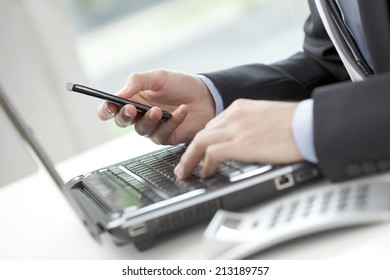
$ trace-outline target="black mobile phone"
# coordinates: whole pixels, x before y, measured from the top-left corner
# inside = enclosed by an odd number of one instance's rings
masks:
[[[131,104],[135,106],[137,110],[137,112],[143,115],[144,114],[150,109],[153,107],[144,104],[126,99],[98,90],[81,85],[68,82],[66,85],[67,90],[84,94],[105,100],[115,104],[122,105]],[[170,113],[166,111],[162,110],[162,120],[166,121],[167,120],[171,117],[171,113]]]

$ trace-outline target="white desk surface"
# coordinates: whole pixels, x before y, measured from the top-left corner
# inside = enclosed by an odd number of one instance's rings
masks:
[[[176,234],[144,252],[138,252],[132,244],[119,247],[113,244],[109,238],[103,235],[103,244],[97,243],[89,234],[71,208],[63,195],[56,187],[44,170],[8,185],[0,188],[0,259],[150,259],[208,259],[207,248],[202,242],[202,235],[207,223],[189,228]],[[390,259],[390,223],[371,226],[356,228],[323,234],[308,237],[272,248],[255,256],[260,259],[281,259],[285,260],[294,259],[302,260],[341,259],[355,260]],[[65,181],[75,176],[161,147],[155,145],[148,140],[135,134],[131,134],[112,141],[58,164],[58,168]]]

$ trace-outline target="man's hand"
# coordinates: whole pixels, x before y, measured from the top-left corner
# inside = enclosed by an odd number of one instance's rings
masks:
[[[114,117],[117,126],[124,127],[134,123],[135,129],[140,135],[148,136],[153,142],[160,144],[175,144],[191,140],[197,132],[203,128],[209,120],[215,116],[215,104],[207,88],[201,79],[196,76],[182,73],[163,70],[153,70],[147,72],[131,74],[128,79],[123,89],[117,93],[118,96],[138,102],[153,106],[144,116],[137,115],[136,108],[132,105],[126,105],[122,107],[111,103],[104,103],[99,107],[98,112],[99,117],[103,120],[107,120]],[[171,112],[173,116],[167,121],[161,121],[162,112],[161,109]]]
[[[290,102],[258,101],[241,99],[235,101],[232,105],[219,115],[208,123],[204,129],[197,133],[195,137],[183,155],[179,163],[175,169],[175,173],[178,178],[183,179],[187,178],[199,163],[201,166],[200,176],[207,177],[215,172],[220,162],[227,160],[235,160],[247,162],[288,163],[303,160],[302,156],[299,152],[294,140],[291,125],[294,111],[298,103]]]

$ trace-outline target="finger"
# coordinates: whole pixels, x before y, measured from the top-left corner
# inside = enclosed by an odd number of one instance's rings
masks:
[[[118,111],[118,107],[114,104],[106,102],[103,103],[99,105],[97,112],[99,118],[104,121],[107,120],[111,119],[115,116]]]
[[[187,105],[181,105],[173,112],[169,120],[164,122],[160,124],[159,128],[155,130],[153,134],[149,136],[155,143],[164,145],[167,144],[176,144],[178,143],[178,139],[173,139],[175,130],[184,120],[188,114],[189,113],[189,109]]]
[[[135,124],[135,129],[137,133],[143,136],[146,136],[152,134],[159,126],[161,122],[162,112],[160,108],[156,107],[152,107],[150,110],[148,110],[142,118],[139,118]]]
[[[242,154],[239,149],[239,147],[234,146],[233,141],[223,142],[214,144],[208,147],[207,148],[202,162],[201,169],[199,173],[200,177],[205,178],[210,176],[215,173],[221,162],[228,160],[239,160]]]
[[[118,114],[116,114],[115,119],[114,117],[115,122],[118,126],[123,128],[129,126],[132,122],[134,119],[130,112],[129,111],[129,106],[125,105],[127,106],[122,107]]]
[[[130,118],[133,120],[136,118],[138,113],[136,107],[134,105],[128,104],[123,107],[123,110],[120,111],[120,113],[123,113],[125,117]]]
[[[167,71],[161,70],[152,70],[147,72],[139,73],[134,73],[130,74],[126,82],[124,87],[116,94],[124,98],[131,98],[135,94],[141,91],[148,90],[158,90],[166,79],[167,75]]]
[[[231,135],[226,130],[214,131],[203,130],[197,134],[182,156],[179,163],[176,167],[174,171],[176,176],[180,179],[184,179],[189,177],[200,162],[204,160],[206,150],[211,144],[216,143],[227,141],[231,140]]]

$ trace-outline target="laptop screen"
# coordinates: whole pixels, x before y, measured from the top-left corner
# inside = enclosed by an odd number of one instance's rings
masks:
[[[0,161],[0,170],[2,170],[0,178],[0,186],[4,186],[28,175],[35,173],[37,170],[37,166],[27,150],[25,145],[20,136],[11,122],[2,106],[0,106],[0,129],[2,137],[0,137],[0,152],[1,156]],[[1,87],[0,89],[0,94],[3,95]]]

